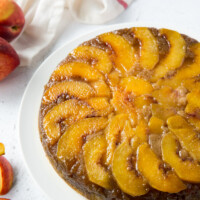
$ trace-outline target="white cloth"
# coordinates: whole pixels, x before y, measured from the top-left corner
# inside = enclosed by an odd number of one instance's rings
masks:
[[[22,9],[25,15],[26,23],[23,31],[19,38],[12,43],[12,44],[19,55],[21,62],[20,66],[33,66],[33,61],[41,58],[48,49],[51,43],[55,40],[58,35],[59,31],[59,26],[61,22],[63,23],[68,20],[63,18],[64,12],[71,12],[72,16],[77,20],[84,23],[101,24],[106,22],[116,17],[128,7],[132,0],[15,0]]]

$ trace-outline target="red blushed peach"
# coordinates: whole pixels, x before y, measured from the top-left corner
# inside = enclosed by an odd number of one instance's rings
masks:
[[[23,12],[21,9],[14,1],[10,0],[0,0],[0,36],[10,42],[11,41],[18,36],[21,32],[25,23],[25,20]]]
[[[20,61],[18,56],[16,52],[8,42],[2,38],[0,38],[0,81],[2,80],[9,74],[19,65]]]
[[[8,192],[12,186],[13,180],[13,171],[12,167],[9,162],[4,156],[0,156],[0,195],[4,195],[4,194],[8,193]]]

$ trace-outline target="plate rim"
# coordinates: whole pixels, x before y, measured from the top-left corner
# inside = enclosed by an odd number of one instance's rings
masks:
[[[88,40],[100,34],[105,32],[117,30],[122,28],[137,27],[149,27],[162,28],[166,28],[178,31],[180,33],[185,34],[199,41],[200,41],[200,37],[198,33],[195,32],[195,33],[186,28],[179,24],[180,25],[176,25],[169,23],[169,24],[158,22],[148,22],[136,21],[138,22],[128,23],[123,23],[108,25],[103,25],[102,27],[98,28],[94,31],[88,32],[80,36],[68,41],[63,45],[57,49],[46,58],[40,65],[33,74],[24,91],[19,108],[18,118],[17,123],[18,137],[21,155],[22,155],[22,159],[27,170],[34,181],[47,197],[53,200],[55,200],[46,190],[46,189],[42,184],[35,176],[32,168],[31,168],[25,153],[22,128],[23,124],[23,116],[22,116],[25,103],[26,102],[28,97],[27,96],[28,92],[34,83],[34,81],[42,70],[48,66],[45,65],[49,62],[48,61],[53,59],[57,54],[66,48],[71,45],[73,46],[74,43],[80,42],[79,44]],[[41,141],[40,144],[43,150],[43,153],[45,153],[45,156],[48,161],[48,163],[58,176],[58,178],[63,180],[57,173],[56,171],[50,163],[43,148]],[[80,200],[82,200],[86,198],[80,194],[75,190],[74,191],[79,194]],[[68,184],[64,182],[67,186],[71,188],[72,187]],[[42,85],[42,92],[44,89],[44,85]],[[36,137],[39,137],[39,132],[37,131],[38,132]],[[68,55],[66,54],[64,58],[63,59]],[[55,70],[56,66],[54,66]],[[58,61],[61,62],[62,60]],[[41,100],[39,103],[40,104]]]

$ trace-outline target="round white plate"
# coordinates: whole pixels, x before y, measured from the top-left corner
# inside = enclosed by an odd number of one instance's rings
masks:
[[[21,105],[18,126],[20,143],[23,156],[27,167],[29,171],[33,178],[36,182],[47,195],[50,199],[55,200],[59,199],[60,200],[72,199],[81,200],[86,199],[83,197],[64,182],[56,172],[52,166],[49,162],[46,156],[39,138],[38,125],[38,114],[44,86],[48,81],[51,74],[55,68],[67,55],[71,51],[76,47],[83,42],[88,40],[104,32],[115,30],[128,27],[141,26],[153,27],[158,28],[166,28],[173,29],[197,39],[200,39],[199,34],[191,32],[187,27],[181,26],[179,27],[171,25],[161,24],[149,22],[150,23],[138,22],[137,23],[127,24],[122,24],[107,26],[101,29],[78,38],[65,44],[64,46],[60,48],[47,58],[41,65],[35,73],[29,83],[24,93]]]

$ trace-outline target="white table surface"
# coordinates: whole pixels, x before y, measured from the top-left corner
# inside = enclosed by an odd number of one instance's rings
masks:
[[[9,198],[13,200],[48,200],[48,199],[41,189],[37,186],[25,167],[20,150],[18,137],[17,124],[19,111],[19,107],[23,93],[31,77],[38,66],[33,67],[35,68],[18,68],[6,79],[0,83],[0,142],[4,142],[6,149],[6,156],[11,163],[14,169],[14,183],[10,192],[6,195],[1,197]],[[122,14],[117,18],[106,24],[142,21],[155,22],[163,22],[163,28],[166,24],[179,25],[183,25],[195,32],[196,34],[200,34],[200,0],[134,0],[130,7]],[[51,52],[55,51],[55,50],[66,42],[92,30],[94,30],[104,25],[91,25],[81,24],[73,20],[70,14],[66,14],[67,22],[66,26],[52,48],[51,47]],[[42,58],[41,62],[45,59],[46,58]]]

